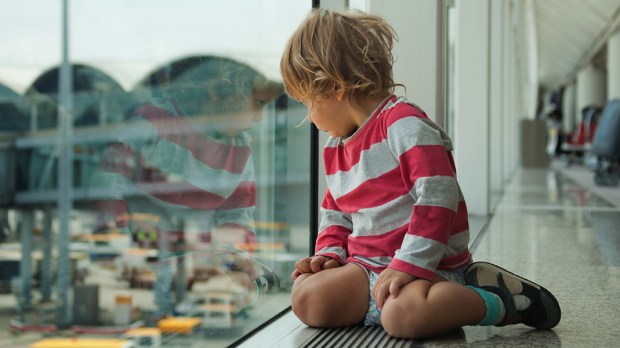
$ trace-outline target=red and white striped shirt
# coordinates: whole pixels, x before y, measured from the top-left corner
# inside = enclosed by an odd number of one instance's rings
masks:
[[[469,233],[467,208],[456,179],[456,172],[452,154],[452,142],[444,131],[430,120],[422,110],[402,98],[392,96],[385,100],[367,121],[348,139],[330,137],[325,146],[323,153],[328,188],[321,206],[322,219],[316,246],[316,254],[331,257],[342,262],[357,262],[378,274],[387,267],[421,278],[432,280],[437,269],[451,269],[465,265],[471,261],[471,255],[468,249]]]

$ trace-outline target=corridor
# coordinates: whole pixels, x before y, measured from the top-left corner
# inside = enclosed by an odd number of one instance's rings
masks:
[[[474,247],[474,255],[477,260],[487,260],[498,264],[541,284],[555,294],[562,308],[562,321],[552,332],[531,332],[525,327],[493,328],[465,328],[467,342],[481,341],[509,346],[516,345],[520,342],[538,346],[591,347],[615,347],[620,339],[619,323],[620,301],[618,297],[620,290],[620,209],[592,192],[601,188],[581,186],[568,175],[552,170],[521,170],[506,188],[504,194],[486,231]],[[616,188],[606,188],[608,199],[620,198],[620,190]],[[581,168],[560,169],[568,174],[580,173]],[[592,183],[592,173],[584,173]]]

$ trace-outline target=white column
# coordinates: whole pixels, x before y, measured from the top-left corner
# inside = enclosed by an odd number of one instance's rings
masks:
[[[523,116],[523,88],[521,80],[523,76],[522,74],[523,58],[523,43],[521,35],[520,21],[522,14],[523,3],[519,0],[512,0],[511,25],[512,39],[510,43],[512,52],[511,77],[512,86],[511,105],[512,111],[510,123],[510,130],[509,137],[514,146],[511,153],[511,166],[520,166],[521,159],[520,120]]]
[[[503,49],[504,55],[503,61],[504,63],[503,70],[505,78],[503,83],[504,89],[503,98],[505,111],[503,115],[503,132],[504,136],[503,143],[503,180],[505,184],[510,180],[514,167],[515,149],[513,136],[511,136],[515,128],[513,124],[514,104],[513,89],[514,83],[514,72],[513,67],[514,63],[513,54],[513,45],[512,40],[513,36],[512,15],[512,2],[507,2],[503,12]]]
[[[605,74],[601,69],[597,68],[590,64],[579,71],[577,75],[576,96],[577,113],[581,118],[581,110],[585,107],[592,105],[596,105],[600,107],[603,107],[606,101],[606,78]]]
[[[393,27],[398,35],[400,40],[396,43],[393,51],[396,61],[394,65],[394,82],[405,84],[406,92],[398,88],[397,93],[405,95],[410,100],[420,106],[428,115],[432,119],[443,127],[443,86],[438,78],[443,70],[442,60],[439,54],[442,43],[442,32],[438,27],[439,7],[443,1],[411,0],[386,0],[367,2],[368,12],[379,16],[387,20]]]
[[[489,119],[490,125],[490,178],[491,202],[491,211],[496,203],[494,198],[498,198],[503,190],[504,177],[502,160],[504,155],[503,150],[505,145],[504,126],[506,110],[503,97],[504,89],[504,52],[503,48],[504,30],[504,8],[507,2],[501,1],[490,2],[491,7],[490,26],[491,43],[490,52],[490,115]]]
[[[562,126],[564,130],[571,130],[575,129],[576,122],[577,118],[576,105],[576,93],[575,83],[573,82],[566,86],[563,92],[562,104],[563,116],[563,124]]]
[[[455,158],[459,181],[467,203],[469,213],[476,215],[488,215],[490,210],[489,203],[489,65],[489,9],[490,5],[488,0],[460,0],[455,2],[457,17],[455,60]]]
[[[607,100],[620,99],[620,31],[608,39],[607,50]]]
[[[533,120],[536,116],[536,110],[538,95],[538,51],[536,19],[534,5],[532,0],[526,0],[522,2],[522,14],[524,23],[518,27],[522,28],[523,46],[521,51],[523,71],[523,81],[521,87],[523,90],[523,108],[524,112],[522,116]]]
[[[337,11],[342,10],[346,8],[346,1],[344,0],[320,0],[320,7],[325,9]]]

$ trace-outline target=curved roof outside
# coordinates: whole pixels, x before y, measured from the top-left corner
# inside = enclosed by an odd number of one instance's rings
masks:
[[[0,100],[4,98],[8,98],[18,96],[18,95],[19,94],[9,87],[1,83],[0,84]]]
[[[99,91],[108,93],[118,91],[122,91],[123,89],[118,82],[108,75],[100,70],[83,64],[72,64],[73,91],[77,92],[84,91]],[[55,67],[46,71],[38,77],[26,91],[26,95],[36,93],[45,94],[56,97],[58,93],[59,67]]]
[[[231,58],[216,56],[196,55],[175,60],[163,66],[159,67],[142,79],[132,92],[137,92],[141,88],[150,88],[155,94],[159,90],[166,90],[173,93],[188,114],[197,114],[207,111],[213,113],[223,112],[222,107],[228,107],[235,108],[240,98],[247,97],[257,88],[266,87],[268,82],[267,78],[263,74],[247,64],[243,63]],[[210,105],[216,109],[205,110],[205,105]],[[204,103],[210,100],[219,102]]]
[[[222,112],[224,108],[236,108],[240,97],[248,97],[256,87],[273,86],[262,73],[246,64],[227,57],[196,55],[177,59],[158,67],[143,77],[133,89],[125,90],[115,79],[99,69],[83,64],[72,64],[73,89],[74,93],[73,104],[76,119],[74,125],[93,125],[100,122],[102,97],[106,99],[106,122],[115,122],[121,120],[139,104],[141,97],[149,97],[163,92],[174,94],[188,114],[198,114],[202,112]],[[58,83],[60,67],[54,67],[44,72],[27,88],[24,97],[30,100],[38,100],[37,107],[44,111],[39,117],[39,126],[45,128],[54,127],[57,121],[56,108],[55,104],[58,100]],[[19,109],[17,100],[23,97],[8,87],[0,85],[0,102],[3,95],[10,96],[10,101],[0,106],[4,121],[0,126],[0,130],[19,130],[27,127],[24,111]],[[7,124],[18,122],[16,126]],[[209,100],[218,101],[210,104]],[[217,108],[212,110],[204,107]]]

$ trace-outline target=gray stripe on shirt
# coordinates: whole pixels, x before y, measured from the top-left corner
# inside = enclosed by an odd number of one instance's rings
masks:
[[[355,189],[368,180],[379,177],[397,167],[399,164],[390,149],[386,141],[382,141],[374,144],[368,149],[361,152],[359,162],[346,171],[341,171],[327,176],[327,183],[330,188],[332,196],[337,199],[345,195]]]
[[[413,190],[412,195],[416,201],[416,206],[437,206],[446,208],[456,212],[459,200],[459,192],[456,180],[454,177],[448,176],[434,176],[432,177],[423,177],[416,180]]]
[[[340,259],[339,261],[344,262],[342,263],[346,262],[347,254],[346,250],[344,248],[340,247],[325,247],[316,253],[316,255],[323,255],[329,253],[337,254]]]
[[[444,257],[452,257],[457,255],[461,253],[467,249],[470,235],[469,230],[464,231],[460,232],[453,235],[449,238],[446,252]]]
[[[446,246],[443,244],[434,240],[418,236],[407,234],[404,239],[402,244],[402,248],[396,251],[395,258],[428,270],[435,271],[439,263],[444,256]]]
[[[362,209],[357,213],[351,214],[354,228],[353,236],[378,236],[392,231],[409,223],[411,218],[413,203],[410,195],[406,194],[382,205],[375,207],[366,209]]]
[[[436,129],[418,117],[413,116],[411,117],[406,117],[398,120],[388,128],[388,139],[390,139],[390,147],[394,152],[394,156],[399,157],[415,146],[428,145],[439,145],[444,146],[444,142],[442,140],[440,131]]]
[[[323,231],[324,229],[333,225],[337,225],[342,226],[350,230],[352,230],[353,227],[351,219],[345,214],[339,211],[332,210],[321,208],[320,210],[322,218],[319,229],[319,233]]]
[[[387,256],[367,257],[359,256],[355,256],[355,260],[356,259],[365,263],[371,266],[378,267],[387,267],[392,260],[392,257]]]

